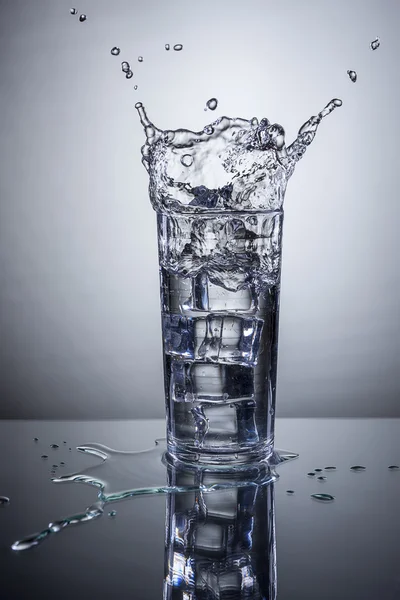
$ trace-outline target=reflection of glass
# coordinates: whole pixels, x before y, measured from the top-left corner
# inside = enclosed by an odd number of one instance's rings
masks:
[[[276,552],[274,506],[274,482],[264,485],[257,485],[204,492],[200,489],[189,493],[169,493],[167,499],[165,569],[163,600],[251,600],[276,600]],[[169,466],[169,486],[226,484],[227,475],[176,470]]]

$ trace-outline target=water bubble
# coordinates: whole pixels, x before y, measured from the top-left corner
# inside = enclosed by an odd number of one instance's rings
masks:
[[[138,56],[138,62],[143,62],[143,57],[142,56]]]
[[[212,126],[210,125],[204,127],[203,132],[209,135],[213,134],[214,132],[214,130]]]
[[[165,50],[169,51],[170,49],[170,44],[166,43],[168,44],[165,44]]]
[[[286,490],[287,494],[292,495],[295,493],[294,490],[287,490],[287,492]]]
[[[400,468],[398,465],[391,465],[387,467],[389,468],[387,469],[392,470],[399,470]]]
[[[42,457],[40,458],[44,459],[48,459],[48,455],[44,454],[40,456]]]
[[[357,74],[356,72],[352,70],[348,70],[347,73],[351,81],[355,83],[357,80]]]
[[[108,515],[110,517],[115,517],[117,513],[115,510],[113,510],[109,512]]]
[[[118,56],[120,53],[120,48],[115,46],[111,49],[111,54],[114,56]]]
[[[310,477],[315,477],[315,473],[314,472],[310,472],[306,474]]]
[[[211,110],[215,110],[217,108],[218,104],[218,100],[215,98],[210,98],[206,103],[206,107]]]
[[[132,78],[133,74],[134,73],[130,70],[129,69],[126,73],[126,75],[125,75],[127,79],[128,79]]]
[[[325,470],[330,471],[336,470],[336,467],[334,466],[328,466],[324,468]]]
[[[366,470],[366,466],[356,465],[351,467],[350,466],[350,470],[355,471],[362,471]]]
[[[181,51],[183,49],[183,45],[181,44],[175,44],[173,47],[174,50],[177,51]]]
[[[38,442],[39,440],[39,438],[35,437],[33,438],[35,442]]]
[[[193,158],[190,154],[186,154],[181,157],[181,163],[186,167],[190,167],[193,163]]]
[[[376,50],[380,45],[380,39],[381,38],[377,37],[370,43],[370,47],[372,50]]]
[[[127,61],[123,61],[121,64],[121,68],[122,72],[126,73],[130,71],[130,66],[128,62]]]
[[[5,505],[9,503],[10,501],[10,499],[8,497],[4,496],[0,496],[0,505]]]
[[[322,469],[321,468],[317,468],[313,470],[316,472],[322,472]]]
[[[327,477],[325,476],[320,476],[316,478],[320,481],[326,481],[327,479]]]
[[[54,443],[49,446],[54,449],[60,448],[59,447],[59,445]]]
[[[136,85],[134,85],[134,90],[137,90],[138,88],[138,86]]]
[[[76,15],[78,11],[77,10],[76,8],[71,8],[70,10],[70,14],[72,15]]]
[[[317,500],[325,502],[332,501],[334,500],[334,496],[333,496],[329,494],[322,494],[318,493],[316,494],[311,494],[311,497]]]
[[[86,21],[87,17],[85,14],[81,14],[79,17],[79,21],[82,22]]]

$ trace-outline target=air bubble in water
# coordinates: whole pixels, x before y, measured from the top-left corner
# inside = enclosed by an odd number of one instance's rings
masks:
[[[44,454],[40,456],[42,457],[40,458],[44,459],[48,459],[48,455]]]
[[[81,14],[79,17],[79,21],[82,22],[86,21],[87,17],[85,14]]]
[[[210,125],[204,127],[203,132],[209,135],[213,134],[214,132],[214,130],[212,126]]]
[[[351,81],[355,83],[357,80],[357,74],[356,72],[352,70],[348,70],[347,73]]]
[[[181,51],[183,49],[183,45],[181,44],[175,44],[173,47],[174,50],[177,51]]]
[[[128,79],[132,78],[133,74],[134,73],[130,70],[129,69],[126,73],[126,75],[125,75],[127,79]]]
[[[355,471],[362,471],[366,470],[366,466],[356,465],[351,467],[350,466],[350,470]]]
[[[78,11],[77,10],[76,8],[71,8],[70,10],[70,14],[72,15],[76,15]]]
[[[0,496],[0,505],[5,505],[9,503],[10,501],[10,499],[8,497],[4,496]]]
[[[120,53],[120,48],[115,46],[111,50],[111,54],[114,56],[118,56]]]
[[[399,470],[400,468],[398,465],[391,465],[387,467],[389,468],[387,469],[392,470]]]
[[[376,50],[380,45],[380,39],[381,38],[377,37],[370,43],[370,47],[372,50]]]
[[[332,501],[334,500],[334,496],[333,496],[329,494],[322,494],[316,493],[318,494],[312,494],[311,497],[317,500],[325,502]]]
[[[181,157],[181,162],[185,167],[189,167],[192,165],[193,161],[193,157],[189,154],[186,154]]]
[[[218,100],[216,98],[212,98],[208,100],[206,104],[206,107],[211,110],[215,110],[217,108],[218,104]]]
[[[121,64],[121,68],[122,72],[126,73],[130,71],[130,66],[128,62],[127,61],[123,61]]]
[[[50,447],[54,449],[60,448],[59,447],[59,445],[54,443],[53,445],[52,443]]]
[[[168,44],[165,44],[165,50],[169,51],[170,49],[170,44],[166,43]]]
[[[138,62],[143,62],[143,57],[141,56],[138,57]]]
[[[115,517],[117,513],[115,510],[113,510],[109,512],[108,515],[110,517]]]

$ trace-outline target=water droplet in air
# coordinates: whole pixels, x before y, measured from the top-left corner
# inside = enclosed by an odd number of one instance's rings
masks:
[[[238,453],[235,453],[234,457],[235,455],[235,459],[238,459]]]
[[[214,130],[212,126],[210,125],[204,127],[203,132],[209,135],[213,134],[214,132]]]
[[[10,501],[10,499],[8,497],[4,496],[0,496],[0,505],[5,505],[9,503]]]
[[[173,47],[174,50],[177,51],[181,51],[183,49],[183,45],[181,44],[175,44]]]
[[[166,43],[168,44],[165,44],[165,50],[169,51],[170,49],[170,44]]]
[[[122,72],[126,73],[130,71],[130,66],[128,62],[127,61],[123,61],[121,64],[121,68]]]
[[[50,447],[54,449],[60,448],[59,447],[59,445],[54,443],[53,445],[52,443]]]
[[[61,460],[60,465],[65,465],[65,463],[66,462],[62,461]]]
[[[136,84],[134,87],[134,90],[137,90],[138,88],[138,87]]]
[[[315,473],[314,472],[310,472],[306,474],[311,477],[315,477]]]
[[[118,56],[120,53],[120,48],[115,46],[111,50],[111,54],[114,56]]]
[[[115,517],[117,513],[115,510],[113,510],[109,512],[108,515],[110,517]]]
[[[143,57],[141,56],[138,57],[138,62],[143,62]]]
[[[366,470],[366,467],[360,465],[357,465],[350,467],[350,470],[355,471],[362,471]]]
[[[322,472],[322,469],[321,468],[317,468],[313,470],[316,472]]]
[[[294,494],[294,490],[287,490],[287,494],[292,495]]]
[[[39,438],[35,437],[34,440],[36,442],[40,441],[39,440]]]
[[[312,494],[311,497],[317,500],[325,502],[334,500],[334,496],[327,494],[322,494],[316,493],[318,494]]]
[[[70,10],[70,14],[72,15],[76,15],[78,11],[77,10],[76,8],[71,8]]]
[[[79,17],[79,21],[82,22],[86,21],[87,17],[85,14],[81,14]]]
[[[63,441],[63,444],[67,444],[67,442],[65,441]]]
[[[218,100],[216,98],[212,98],[208,100],[206,104],[207,108],[211,110],[215,110],[217,108],[218,104]]]
[[[132,78],[133,74],[134,73],[130,70],[129,69],[126,73],[126,75],[125,75],[127,79],[128,79]]]
[[[70,452],[72,450],[70,446],[69,449]]]
[[[372,50],[376,50],[380,45],[380,39],[381,38],[377,37],[370,43],[370,46]]]
[[[334,466],[327,466],[329,467],[325,467],[324,469],[330,471],[336,470],[336,467]]]
[[[351,81],[355,83],[357,80],[357,74],[356,72],[352,70],[348,70],[347,73]]]
[[[54,469],[59,467],[57,466],[59,465],[56,464],[52,465],[53,470]]]
[[[320,481],[326,481],[327,479],[327,477],[325,476],[320,476],[316,478]]]
[[[48,455],[44,454],[40,456],[42,457],[40,458],[44,459],[48,459]]]
[[[185,167],[189,167],[192,165],[193,161],[193,157],[189,154],[186,154],[181,157],[181,162]]]
[[[392,470],[399,470],[400,468],[398,465],[391,465],[387,467],[389,468],[387,469]]]

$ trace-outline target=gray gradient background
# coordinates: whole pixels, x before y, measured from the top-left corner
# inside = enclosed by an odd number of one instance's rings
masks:
[[[147,175],[139,156],[144,137],[133,103],[143,100],[153,121],[161,128],[202,128],[211,115],[203,112],[204,103],[211,95],[220,98],[216,116],[266,117],[284,125],[290,142],[303,122],[334,97],[342,97],[343,105],[321,125],[318,135],[290,181],[286,197],[277,410],[278,416],[400,416],[399,207],[397,188],[400,90],[398,79],[400,4],[396,0],[242,1],[82,0],[76,6],[89,17],[83,24],[69,14],[69,0],[0,0],[0,336],[0,418],[151,418],[164,416],[155,215],[147,198]],[[120,59],[132,62],[134,78],[127,82],[120,71]],[[164,51],[165,42],[185,44],[182,53]],[[360,77],[355,85],[347,78],[346,69],[355,69]],[[378,34],[382,45],[373,53],[368,44]],[[109,55],[113,45],[121,46],[120,58]]]

